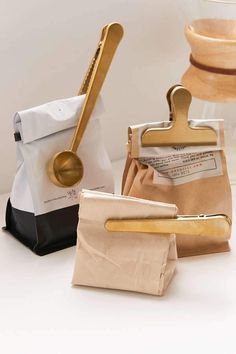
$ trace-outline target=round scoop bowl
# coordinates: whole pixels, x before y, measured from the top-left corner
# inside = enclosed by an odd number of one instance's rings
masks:
[[[72,151],[67,150],[62,152],[57,153],[50,161],[48,165],[48,175],[51,181],[56,185],[60,187],[70,187],[75,185],[79,183],[83,176],[84,171],[82,162],[78,156]]]

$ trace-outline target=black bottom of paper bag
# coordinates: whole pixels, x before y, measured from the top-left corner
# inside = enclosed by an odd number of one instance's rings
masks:
[[[76,205],[36,216],[32,213],[13,208],[9,199],[7,204],[6,215],[6,226],[5,230],[9,231],[12,235],[38,255],[42,256],[65,248],[70,247],[76,244],[77,235],[78,213],[79,205]]]

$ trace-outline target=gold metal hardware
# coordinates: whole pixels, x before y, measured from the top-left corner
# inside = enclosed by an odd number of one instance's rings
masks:
[[[87,90],[88,90],[88,86],[90,82],[91,78],[95,65],[96,62],[98,58],[98,56],[101,50],[102,44],[104,41],[107,29],[109,25],[107,25],[103,27],[101,35],[100,40],[97,47],[94,55],[89,66],[86,74],[83,81],[79,91],[78,94],[79,95],[86,94]]]
[[[103,28],[100,40],[96,51],[88,70],[83,83],[78,94],[82,94],[86,93],[86,95],[75,132],[71,144],[70,149],[55,154],[48,164],[47,169],[48,175],[51,181],[56,185],[62,187],[69,187],[79,183],[83,176],[83,166],[82,162],[76,153],[86,129],[88,122],[93,110],[100,91],[111,63],[113,57],[120,41],[123,35],[123,27],[118,23],[111,23]]]
[[[172,121],[173,111],[173,109],[171,99],[171,94],[173,90],[177,87],[184,87],[180,84],[177,84],[173,86],[167,91],[166,97],[169,108],[169,111],[170,115],[169,120]]]
[[[223,240],[228,240],[230,236],[231,225],[231,221],[229,217],[223,214],[217,214],[213,215],[203,215],[195,216],[193,215],[185,216],[180,215],[174,218],[140,219],[110,219],[106,221],[105,226],[106,230],[112,232],[126,232],[149,233],[153,233],[166,235],[172,233],[177,234],[194,235],[206,237],[211,236],[218,237]]]
[[[172,90],[167,93],[167,98],[169,105],[171,113],[171,126],[167,128],[150,128],[145,130],[141,138],[142,146],[147,147],[163,146],[194,145],[215,145],[217,142],[217,138],[216,133],[213,128],[209,127],[190,127],[188,123],[188,112],[192,97],[189,91],[180,85],[176,85],[169,90]]]

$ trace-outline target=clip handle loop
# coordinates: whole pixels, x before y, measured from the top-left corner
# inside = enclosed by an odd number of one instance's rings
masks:
[[[170,117],[170,121],[172,121],[173,109],[171,100],[171,96],[170,98],[172,92],[175,88],[180,86],[181,87],[183,86],[180,84],[175,84],[177,85],[173,85],[167,92],[166,97],[169,108]]]
[[[189,129],[188,116],[189,108],[192,100],[192,96],[188,90],[181,86],[176,86],[172,91],[170,95],[170,99],[172,110],[172,125],[171,129],[178,129],[182,130],[185,129]]]

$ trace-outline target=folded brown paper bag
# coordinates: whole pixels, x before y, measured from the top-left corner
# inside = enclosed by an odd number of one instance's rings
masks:
[[[217,144],[213,146],[175,146],[143,147],[141,141],[143,132],[149,128],[162,128],[171,126],[171,122],[160,122],[131,126],[128,131],[129,140],[128,145],[128,155],[123,176],[122,190],[122,194],[145,199],[176,204],[181,215],[218,214],[226,214],[230,219],[232,214],[231,191],[228,176],[225,156],[223,148],[224,139],[223,120],[191,120],[189,123],[191,127],[204,126],[212,127],[216,131],[217,137]],[[177,249],[179,257],[219,252],[228,251],[230,246],[227,241],[223,241],[218,237],[202,237],[190,235],[176,235],[177,239]]]
[[[106,230],[105,224],[108,219],[139,218],[137,219],[164,217],[172,218],[176,216],[177,210],[175,205],[153,202],[130,197],[118,196],[105,193],[84,190],[80,195],[80,204],[79,215],[78,234],[75,265],[72,285],[80,285],[105,288],[125,290],[157,295],[162,295],[172,278],[175,270],[177,257],[175,235],[161,235],[145,233],[138,233],[110,232]]]

